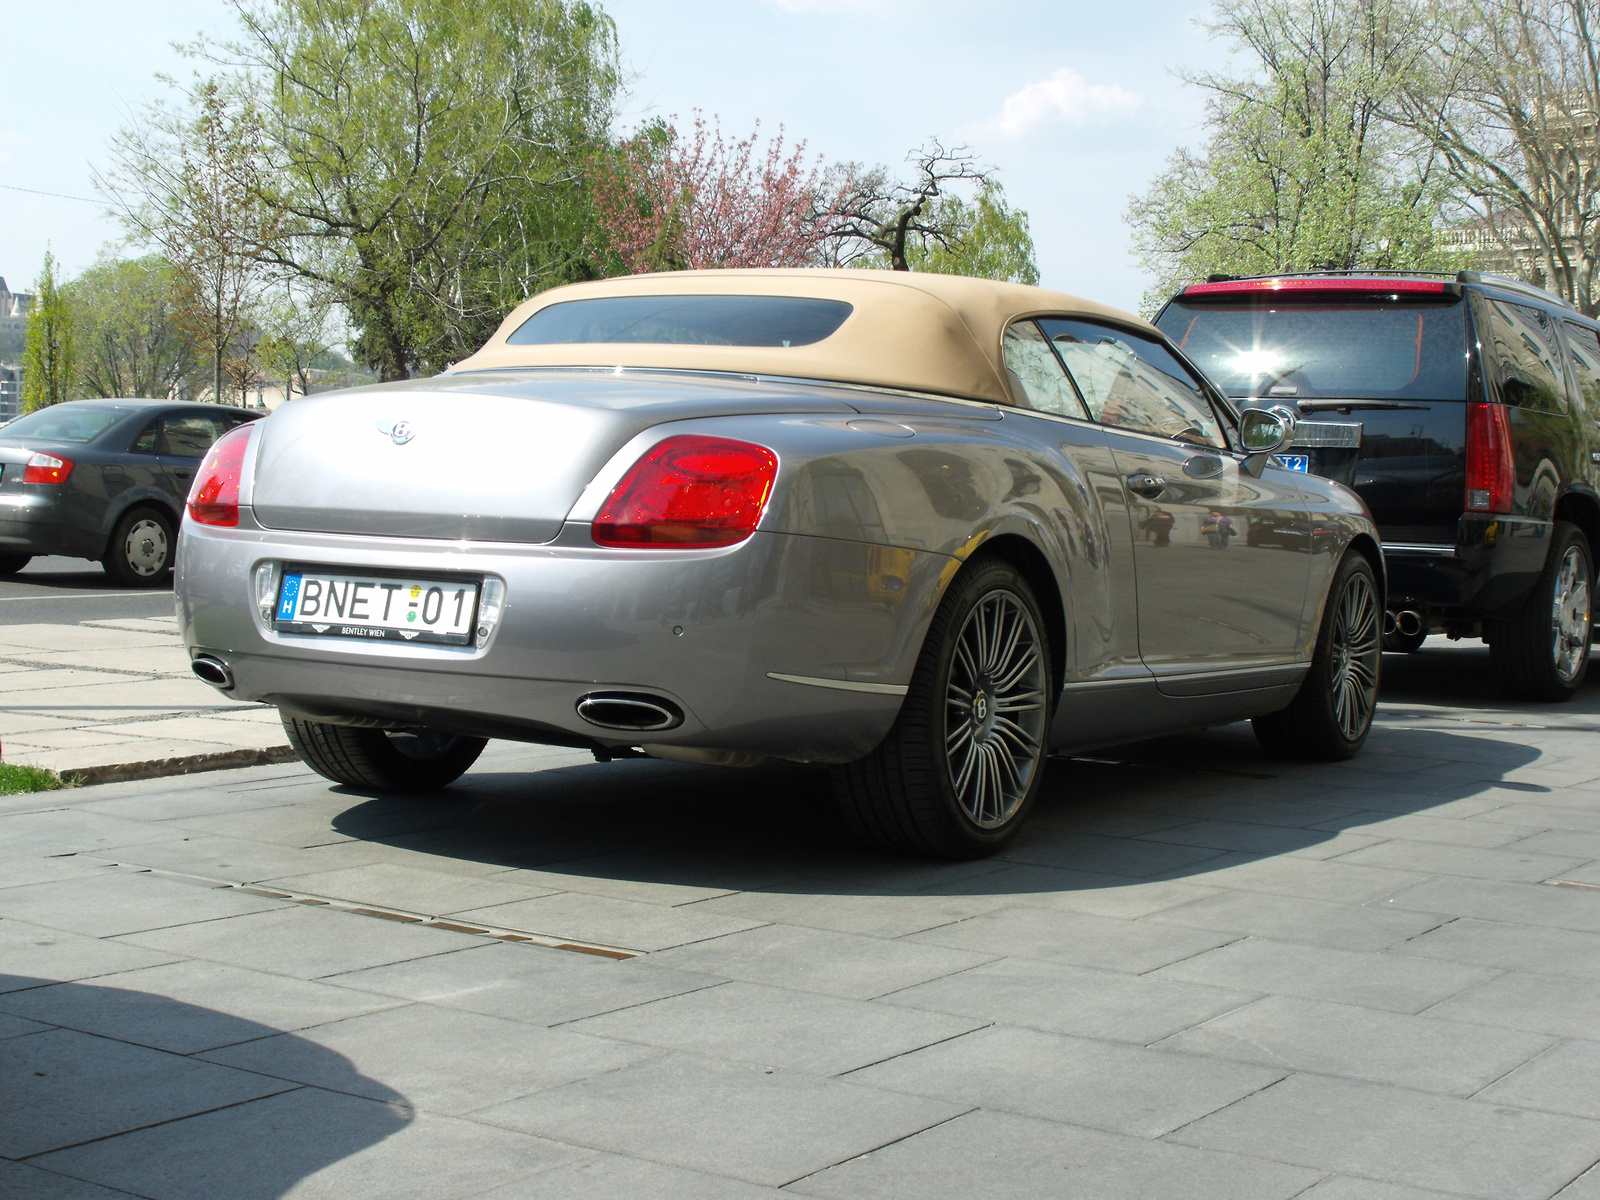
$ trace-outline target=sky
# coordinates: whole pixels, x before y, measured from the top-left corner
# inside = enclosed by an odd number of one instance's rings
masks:
[[[1011,202],[1029,212],[1043,284],[1133,310],[1148,283],[1131,254],[1123,216],[1130,193],[1142,191],[1174,149],[1202,138],[1203,97],[1174,71],[1225,68],[1229,49],[1201,28],[1206,0],[1053,1],[963,0],[603,0],[615,20],[629,80],[617,124],[624,130],[656,116],[712,116],[731,136],[778,133],[824,159],[903,167],[906,155],[930,137],[967,146],[996,169]],[[29,290],[48,247],[70,278],[117,244],[122,232],[95,189],[93,172],[109,167],[109,139],[143,105],[170,92],[157,73],[187,77],[194,68],[171,44],[232,30],[232,9],[224,0],[0,0],[0,28],[7,30],[6,103],[0,109],[0,272],[14,290]]]

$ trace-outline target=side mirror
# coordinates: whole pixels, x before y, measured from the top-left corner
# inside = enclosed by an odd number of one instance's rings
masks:
[[[1283,408],[1263,409],[1249,409],[1243,412],[1240,419],[1239,432],[1242,448],[1250,455],[1271,455],[1282,451],[1292,443],[1295,431],[1295,421],[1293,415]]]

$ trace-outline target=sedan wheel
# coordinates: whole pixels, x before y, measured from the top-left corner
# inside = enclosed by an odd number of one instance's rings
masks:
[[[119,522],[112,536],[104,565],[108,574],[124,585],[138,587],[155,586],[164,580],[172,567],[175,536],[170,520],[163,514],[153,509],[141,508],[126,514]]]
[[[456,780],[474,763],[486,745],[486,739],[460,736],[429,729],[390,731],[305,721],[279,714],[290,744],[302,761],[324,777],[358,791],[413,793],[437,790]]]
[[[980,857],[1000,849],[1016,834],[1041,786],[1051,709],[1051,650],[1045,620],[1026,577],[1007,562],[986,558],[972,561],[950,587],[931,625],[899,717],[881,745],[865,759],[834,769],[835,792],[847,821],[861,838],[889,849],[954,858]]]
[[[1284,756],[1323,761],[1348,759],[1358,752],[1370,732],[1378,695],[1381,658],[1381,609],[1374,570],[1363,556],[1351,550],[1342,562],[1330,588],[1310,668],[1290,706],[1280,711],[1255,717],[1252,722],[1257,739],[1268,752]]]

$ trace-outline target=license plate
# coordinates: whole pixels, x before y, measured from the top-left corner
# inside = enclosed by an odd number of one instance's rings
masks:
[[[480,581],[355,574],[311,568],[292,568],[285,572],[280,588],[273,627],[280,632],[383,641],[456,644],[469,644],[474,630]]]
[[[1275,456],[1278,463],[1288,470],[1304,473],[1309,472],[1309,456],[1304,454],[1281,454]]]

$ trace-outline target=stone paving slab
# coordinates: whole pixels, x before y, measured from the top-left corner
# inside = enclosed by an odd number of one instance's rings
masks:
[[[290,1198],[827,1197],[1309,1198],[1313,1200],[1599,1199],[1600,889],[1575,885],[1600,876],[1600,789],[1594,769],[1600,680],[1561,708],[1453,702],[1482,670],[1481,649],[1430,648],[1386,664],[1389,692],[1367,752],[1350,764],[1307,766],[1267,760],[1239,725],[1049,765],[1037,821],[1004,857],[948,865],[872,854],[848,841],[819,771],[775,766],[724,772],[493,743],[473,772],[438,797],[359,796],[291,764],[0,798],[0,1196],[35,1197]],[[622,960],[393,919],[411,913],[617,947]],[[187,731],[261,719],[241,712],[164,715]],[[162,621],[94,628],[160,641]]]
[[[194,677],[173,617],[78,622],[74,624],[0,624],[0,748],[6,761],[68,772],[163,760],[186,760],[191,771],[208,758],[242,750],[288,749],[275,708],[234,701]]]

